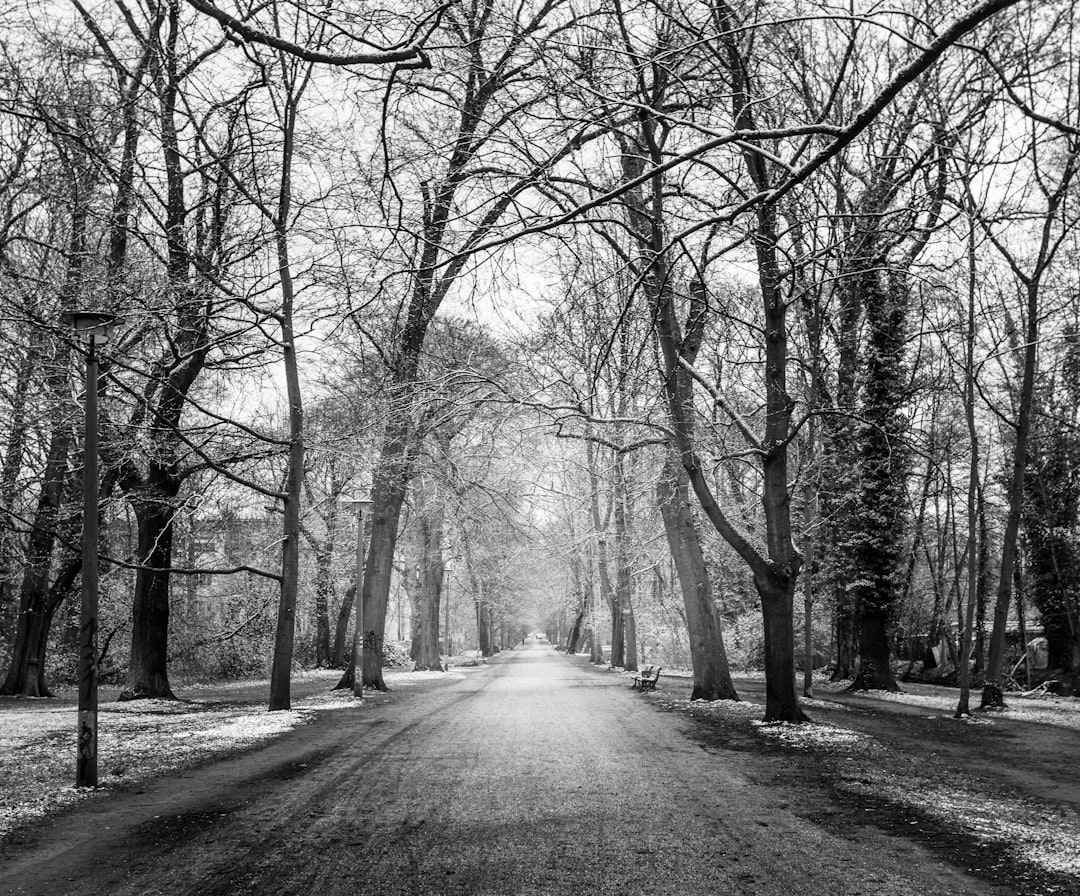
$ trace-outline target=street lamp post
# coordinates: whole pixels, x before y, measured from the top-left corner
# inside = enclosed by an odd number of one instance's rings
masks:
[[[445,651],[448,664],[452,646],[450,631],[450,586],[451,574],[454,568],[454,559],[449,559],[444,565],[444,586],[443,590],[444,608],[444,631]]]
[[[365,561],[364,512],[370,511],[372,501],[364,499],[345,499],[343,503],[354,506],[357,512],[357,528],[355,570],[355,596],[356,618],[353,643],[353,663],[354,673],[353,692],[356,697],[363,699],[364,618],[363,584]]]
[[[76,787],[96,787],[98,774],[97,745],[98,674],[97,662],[98,594],[98,405],[99,368],[96,349],[109,341],[114,315],[88,311],[76,311],[63,315],[62,322],[74,330],[78,341],[86,340],[86,365],[84,423],[82,581],[79,646]]]

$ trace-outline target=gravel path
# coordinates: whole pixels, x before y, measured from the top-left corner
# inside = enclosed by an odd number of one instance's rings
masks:
[[[626,677],[610,675],[534,641],[479,668],[365,701],[364,707],[331,711],[264,748],[84,806],[30,834],[0,859],[0,894],[324,894],[488,896],[577,893],[592,896],[687,894],[809,894],[889,896],[1016,893],[967,875],[917,843],[871,828],[830,825],[828,812],[816,813],[824,796],[800,791],[780,757],[701,744],[685,716],[657,711],[654,697],[631,692]]]

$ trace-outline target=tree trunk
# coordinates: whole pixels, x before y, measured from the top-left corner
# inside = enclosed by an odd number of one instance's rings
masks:
[[[764,644],[766,679],[766,706],[765,721],[778,721],[801,722],[807,720],[799,704],[795,684],[794,637],[793,613],[795,579],[772,578],[762,581],[755,579],[755,584],[761,599],[764,627]]]
[[[888,638],[888,629],[889,617],[886,610],[875,610],[861,612],[859,623],[859,668],[851,689],[860,690],[881,690],[894,692],[899,691],[891,666],[891,653]]]
[[[1022,651],[1025,658],[1025,680],[1026,686],[1029,690],[1033,683],[1031,664],[1029,660],[1028,646],[1029,642],[1026,627],[1026,614],[1024,604],[1024,591],[1021,565],[1017,563],[1014,567],[1014,582],[1015,600]]]
[[[49,610],[48,591],[59,512],[62,501],[66,466],[72,440],[71,430],[66,422],[60,422],[52,433],[36,511],[26,550],[26,563],[20,590],[18,613],[11,661],[1,693],[33,697],[52,697],[46,681],[44,659],[53,613]]]
[[[409,576],[410,582],[406,583],[405,588],[408,598],[410,613],[410,642],[409,657],[415,662],[419,660],[421,653],[421,633],[422,625],[419,593],[421,576],[418,570],[416,576]]]
[[[493,655],[491,639],[491,633],[486,606],[481,597],[479,591],[475,591],[475,607],[477,622],[478,643],[482,658],[486,658]]]
[[[633,229],[646,256],[645,289],[651,303],[663,360],[664,385],[675,441],[692,488],[710,522],[750,569],[761,599],[765,638],[766,684],[765,721],[804,722],[795,686],[793,614],[793,593],[802,562],[792,540],[787,449],[794,403],[786,389],[788,359],[787,302],[782,292],[783,279],[777,254],[777,214],[775,204],[764,203],[757,206],[753,238],[762,308],[764,416],[764,437],[759,439],[736,413],[732,420],[761,457],[762,504],[765,521],[764,554],[732,525],[713,495],[694,445],[692,383],[683,365],[695,356],[686,352],[676,312],[663,207],[663,178],[653,177],[648,204],[637,194],[627,194]],[[730,96],[736,128],[752,131],[757,128],[748,69],[737,42],[741,30],[729,5],[721,1],[711,6],[731,84]],[[620,155],[626,180],[641,174],[644,147],[653,165],[662,164],[661,143],[653,122],[643,117],[641,146]],[[686,341],[699,345],[708,311],[702,283],[690,289],[690,318]],[[743,160],[756,190],[765,195],[772,188],[766,159],[754,149],[744,148]]]
[[[762,464],[762,501],[766,525],[766,547],[768,559],[765,570],[754,570],[754,581],[762,600],[765,643],[766,721],[802,722],[807,718],[800,708],[795,683],[793,597],[802,560],[794,545],[791,525],[787,446],[794,403],[787,392],[786,383],[788,356],[787,305],[780,289],[781,276],[777,259],[775,207],[765,206],[759,209],[755,240],[765,325],[764,383],[766,392],[765,434],[762,444],[766,451]],[[754,154],[752,165],[763,165],[762,158]]]
[[[830,680],[835,682],[854,678],[857,657],[856,642],[856,631],[854,613],[846,598],[846,589],[838,586],[835,590],[835,594],[845,596],[834,599],[834,625],[836,644],[836,662]]]
[[[837,373],[834,404],[841,414],[824,419],[822,515],[826,522],[825,556],[824,567],[828,571],[827,584],[832,597],[836,652],[836,661],[831,678],[833,682],[852,679],[856,673],[857,653],[857,625],[855,603],[848,589],[852,567],[850,546],[857,489],[857,450],[854,432],[857,395],[856,375],[859,358],[859,334],[864,309],[857,290],[851,287],[849,278],[841,281],[840,296]]]
[[[298,408],[293,409],[294,432],[290,448],[290,469],[284,504],[282,550],[282,577],[274,646],[269,705],[270,711],[291,709],[291,675],[294,649],[296,608],[299,582],[299,556],[301,477],[304,451],[300,426],[297,416]]]
[[[496,620],[495,611],[490,602],[485,606],[486,626],[491,647],[491,652],[493,656],[501,651],[501,647],[496,638]]]
[[[814,587],[819,577],[815,568],[816,532],[821,523],[818,507],[822,481],[818,423],[818,417],[811,417],[806,424],[805,462],[809,469],[804,475],[802,525],[803,529],[802,544],[804,568],[803,591],[803,698],[813,698],[814,654],[814,627],[813,623]],[[824,323],[820,295],[802,282],[799,287],[804,295],[802,303],[809,346],[809,393],[807,397],[808,409],[813,412],[820,410],[824,391],[822,380],[822,334]],[[797,240],[800,255],[805,255],[800,236]],[[801,224],[795,223],[796,233],[801,229]]]
[[[632,608],[632,599],[629,584],[620,598],[621,612],[623,619],[624,651],[624,664],[623,668],[627,671],[638,671],[638,653],[636,620]]]
[[[977,588],[974,659],[973,674],[977,677],[984,672],[985,665],[985,623],[988,589],[989,566],[990,562],[989,535],[983,491],[980,484],[977,513],[979,522],[979,558]]]
[[[419,612],[418,654],[415,660],[414,671],[445,671],[440,657],[439,646],[439,612],[440,608],[439,589],[431,572],[424,572],[422,576],[422,582],[418,600]]]
[[[613,668],[623,668],[625,661],[625,628],[624,617],[620,606],[618,593],[613,591],[608,604],[611,617],[611,652],[608,664]]]
[[[590,510],[596,542],[595,560],[600,583],[601,595],[610,613],[611,627],[611,651],[609,663],[613,667],[621,667],[624,662],[624,622],[619,601],[619,594],[611,581],[608,562],[607,539],[604,530],[604,522],[600,508],[600,481],[597,469],[596,447],[590,439],[585,442],[586,460],[590,491]]]
[[[804,639],[803,648],[803,659],[804,663],[803,678],[803,696],[807,698],[813,698],[814,649],[813,644],[813,570],[815,547],[815,540],[808,527],[803,539],[803,553],[806,569],[804,573],[803,590]]]
[[[821,492],[821,516],[826,521],[823,566],[826,571],[825,587],[831,595],[836,654],[831,681],[844,681],[854,678],[857,662],[855,609],[847,588],[850,577],[849,540],[852,527],[853,505],[857,487],[855,479],[856,455],[853,433],[857,391],[858,337],[862,315],[862,304],[854,289],[840,288],[840,311],[836,318],[839,329],[837,371],[834,405],[841,412],[838,416],[824,418],[822,443],[823,485]]]
[[[33,525],[28,539],[11,662],[1,693],[28,696],[51,696],[45,678],[45,660],[49,631],[55,609],[49,607],[49,580],[67,472],[66,468],[74,437],[70,422],[62,418],[56,406],[54,427],[51,432]],[[62,311],[70,310],[82,286],[87,250],[86,234],[89,184],[84,184],[85,174],[73,167],[70,171],[72,208],[67,263],[60,301]],[[55,354],[48,380],[49,393],[59,398],[67,389],[72,350],[61,343]],[[17,466],[15,457],[7,456],[3,470],[4,510],[9,510],[13,501]],[[19,433],[12,431],[7,447],[21,456],[22,448]],[[81,152],[76,152],[73,157],[81,159]],[[18,423],[17,412],[13,425]]]
[[[382,675],[382,656],[386,618],[401,509],[412,473],[408,453],[409,427],[407,422],[396,417],[388,424],[375,474],[372,515],[372,525],[363,590],[364,608],[364,657],[363,686],[383,691],[388,690]]]
[[[614,516],[616,547],[616,591],[617,611],[621,619],[622,637],[624,648],[622,667],[627,671],[638,671],[638,653],[636,623],[632,606],[633,580],[629,547],[628,503],[630,499],[626,482],[624,455],[619,451],[614,458]]]
[[[1074,193],[1073,182],[1079,168],[1077,151],[1073,146],[1065,161],[1056,185],[1039,182],[1047,205],[1042,217],[1040,240],[1030,274],[1022,274],[1017,260],[1002,242],[995,240],[995,244],[1024,285],[1026,325],[1023,342],[1023,363],[1021,384],[1016,403],[1018,409],[1012,460],[1012,470],[1007,492],[1008,511],[1002,545],[1001,563],[986,670],[985,684],[981,702],[983,708],[1004,708],[1003,685],[1006,626],[1010,602],[1014,567],[1017,561],[1017,544],[1025,494],[1025,472],[1032,421],[1035,382],[1038,365],[1040,322],[1044,312],[1040,307],[1041,283],[1059,249],[1067,242],[1054,225],[1066,199]]]
[[[979,583],[980,552],[978,542],[979,520],[979,446],[975,415],[975,379],[976,373],[974,349],[976,334],[975,310],[977,290],[976,271],[975,221],[969,221],[968,250],[968,288],[967,321],[965,340],[966,351],[964,374],[964,410],[970,446],[967,503],[967,608],[965,624],[961,630],[962,642],[959,665],[959,682],[960,694],[955,715],[958,719],[971,713],[969,705],[971,677],[970,658],[973,645],[973,630]]]
[[[129,459],[119,480],[138,521],[137,558],[139,564],[133,597],[131,655],[125,698],[149,697],[173,698],[167,674],[170,571],[175,503],[184,475],[180,468],[180,426],[190,390],[203,369],[210,346],[207,334],[209,315],[204,296],[191,280],[191,259],[186,239],[185,180],[189,166],[180,148],[175,118],[180,82],[177,47],[181,30],[179,6],[173,4],[166,9],[164,35],[154,32],[154,52],[162,63],[155,67],[161,150],[166,179],[164,229],[167,256],[166,273],[176,328],[169,336],[169,348],[161,360],[162,375],[152,405],[138,406],[130,422],[133,439],[136,433],[155,447],[148,459]]]
[[[127,686],[120,699],[160,698],[175,699],[170,686],[167,669],[168,634],[170,610],[170,575],[168,569],[171,563],[174,513],[173,495],[144,491],[132,496],[130,500],[138,525],[137,558],[141,568],[137,570],[132,612],[132,638]]]
[[[349,623],[355,599],[355,582],[347,588],[337,615],[331,659],[332,667],[337,668],[344,668],[347,664],[345,653]]]
[[[567,653],[573,654],[577,653],[582,640],[583,628],[586,618],[585,610],[583,605],[580,605],[575,615],[574,622],[569,631],[565,647]]]
[[[588,606],[588,596],[583,584],[582,565],[580,554],[575,550],[571,558],[571,565],[574,593],[577,597],[578,604],[573,623],[568,634],[565,647],[568,654],[576,654],[582,641],[587,620]],[[572,523],[570,524],[571,538],[575,537]]]
[[[29,697],[54,697],[48,687],[45,673],[45,662],[48,639],[54,612],[46,600],[41,600],[41,605],[32,612],[20,614],[9,672],[1,694]]]
[[[288,464],[283,500],[281,578],[270,687],[269,710],[274,711],[291,709],[291,676],[294,648],[296,606],[298,597],[301,526],[301,507],[304,479],[305,444],[303,395],[301,387],[293,321],[295,292],[289,250],[292,199],[291,178],[298,105],[312,67],[299,75],[285,64],[280,73],[286,90],[280,123],[282,143],[277,209],[274,216],[275,246],[282,303],[278,320],[281,332],[282,358],[287,392],[289,437]]]
[[[17,626],[9,627],[8,612],[14,602],[17,537],[16,533],[17,523],[12,514],[19,491],[19,475],[22,470],[29,425],[26,415],[26,405],[30,394],[33,375],[41,361],[35,339],[27,349],[19,366],[13,391],[9,400],[10,406],[0,480],[0,630],[9,631]]]
[[[443,510],[440,499],[425,475],[415,481],[414,501],[417,511],[419,585],[416,596],[419,616],[418,649],[414,671],[445,671],[440,656],[440,607],[445,570],[443,555]]]
[[[595,584],[590,570],[587,585],[588,589],[589,623],[588,633],[589,643],[590,663],[597,664],[602,664],[604,660],[602,641],[598,633],[597,606],[597,597],[595,589]]]
[[[675,563],[685,608],[693,677],[691,700],[737,700],[738,696],[731,680],[722,634],[720,618],[715,605],[710,578],[691,511],[688,478],[677,456],[673,451],[668,456],[656,488],[657,502],[661,512],[670,553]]]
[[[315,663],[317,667],[328,667],[332,665],[330,635],[329,608],[333,592],[331,553],[321,551],[316,553],[315,610]]]
[[[883,275],[873,266],[880,253],[876,233],[865,236],[866,252],[855,253],[855,277],[865,304],[868,330],[864,360],[866,375],[862,390],[858,463],[859,495],[854,517],[855,530],[850,537],[852,579],[848,586],[858,618],[859,667],[852,688],[898,691],[892,668],[889,629],[900,596],[908,506],[906,483],[910,468],[909,453],[905,448],[908,426],[904,410],[908,378],[905,361],[909,290],[904,272]]]
[[[1025,490],[1025,474],[1028,440],[1030,435],[1037,361],[1037,348],[1039,331],[1038,282],[1032,281],[1027,284],[1027,325],[1024,344],[1024,360],[1020,391],[1017,402],[1018,414],[1012,460],[1012,468],[1007,491],[1008,511],[1003,535],[1000,569],[981,705],[983,709],[1004,708],[1003,687],[1005,640],[1008,611],[1012,596],[1012,583]]]

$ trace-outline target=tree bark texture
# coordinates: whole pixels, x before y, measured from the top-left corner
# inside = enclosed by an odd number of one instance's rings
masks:
[[[2,467],[0,471],[0,625],[9,631],[17,627],[8,628],[8,612],[15,599],[16,577],[16,548],[18,523],[12,514],[19,491],[19,476],[23,466],[27,438],[30,428],[27,416],[27,404],[35,374],[40,361],[38,346],[32,340],[19,364],[13,390],[9,400],[10,405]]]
[[[66,470],[74,439],[72,422],[61,417],[57,406],[57,420],[51,431],[35,514],[26,549],[26,559],[20,591],[11,663],[1,693],[36,697],[51,696],[45,677],[45,661],[49,632],[56,607],[50,605],[49,584],[61,507],[65,500]],[[67,262],[60,300],[62,311],[69,311],[73,307],[82,286],[87,252],[88,182],[86,174],[78,169],[84,154],[76,147],[69,173],[72,208]],[[66,389],[73,351],[62,343],[55,353],[48,386],[51,394],[61,396]],[[12,487],[6,477],[15,475],[14,467],[7,469],[7,463],[15,460],[9,456],[5,460],[5,488]],[[5,493],[6,510],[13,496]],[[22,450],[16,441],[9,448]]]
[[[145,492],[130,500],[137,522],[137,556],[140,567],[136,574],[132,637],[127,683],[122,699],[156,698],[174,699],[168,676],[168,633],[170,613],[170,566],[172,551],[175,494],[158,494],[157,499]]]
[[[316,552],[315,609],[315,637],[314,646],[315,664],[319,667],[331,667],[331,650],[329,608],[333,593],[332,564],[332,541],[329,554],[326,550]]]
[[[1004,669],[1005,640],[1008,611],[1012,595],[1013,570],[1016,563],[1018,539],[1023,508],[1028,443],[1031,430],[1035,380],[1037,368],[1037,348],[1039,329],[1039,283],[1028,283],[1027,296],[1027,322],[1021,383],[1017,401],[1017,418],[1007,493],[1008,509],[1003,535],[999,577],[987,660],[985,682],[981,700],[981,709],[997,709],[1005,706],[1002,692]]]
[[[675,453],[671,452],[658,480],[656,492],[670,552],[675,563],[683,599],[693,672],[692,700],[737,700],[738,696],[731,679],[722,634],[721,623],[713,595],[712,586],[690,505],[689,485],[686,473]]]
[[[839,352],[834,404],[841,414],[826,418],[822,443],[823,485],[821,492],[822,517],[825,521],[825,556],[822,563],[826,587],[832,596],[833,620],[837,649],[832,681],[853,679],[857,662],[855,609],[847,587],[852,575],[848,541],[857,491],[857,463],[853,432],[856,407],[856,377],[859,327],[862,316],[862,305],[853,289],[841,288],[840,312],[837,316]]]
[[[364,658],[363,681],[365,687],[387,690],[382,673],[382,654],[389,596],[401,509],[412,473],[408,453],[409,428],[404,420],[392,420],[385,434],[380,459],[376,469],[373,493],[372,524],[363,590],[364,594]]]
[[[486,605],[478,591],[474,599],[477,624],[479,649],[482,657],[487,658],[493,656],[490,620]]]
[[[978,543],[980,530],[978,516],[980,508],[980,471],[978,433],[976,424],[975,387],[976,368],[975,361],[977,274],[977,260],[974,221],[969,223],[968,246],[968,295],[965,340],[964,390],[963,396],[965,419],[970,446],[967,503],[967,610],[962,635],[959,669],[959,698],[955,716],[959,718],[970,713],[971,666],[969,662],[974,642],[973,630],[978,599],[980,558],[982,552]]]
[[[55,607],[50,608],[49,585],[60,508],[65,490],[66,466],[72,440],[70,425],[66,421],[58,424],[51,436],[41,488],[26,551],[26,561],[20,589],[18,611],[10,665],[1,693],[31,697],[52,697],[45,676],[45,660],[48,638]]]
[[[885,280],[875,269],[877,254],[865,257],[858,275],[867,315],[866,379],[862,389],[859,468],[860,490],[854,517],[854,531],[849,534],[852,579],[848,587],[858,619],[859,665],[853,688],[898,691],[891,663],[889,632],[899,595],[902,576],[907,509],[906,481],[910,468],[909,453],[905,447],[908,427],[905,413],[907,372],[904,357],[907,323],[908,290],[904,273],[894,273]]]
[[[586,461],[590,492],[590,511],[593,529],[596,539],[595,563],[599,579],[601,595],[610,613],[611,650],[609,664],[613,667],[622,667],[624,662],[624,620],[619,601],[620,595],[611,580],[608,551],[608,541],[605,532],[605,518],[609,514],[602,514],[600,504],[600,479],[597,454],[598,446],[591,440],[586,440]]]
[[[627,505],[630,499],[626,481],[625,458],[622,453],[617,453],[614,459],[614,473],[615,499],[614,515],[616,546],[616,583],[617,609],[622,621],[622,632],[625,649],[622,666],[627,671],[638,671],[637,627],[632,604],[633,581],[629,543],[630,538]]]
[[[331,662],[334,668],[343,668],[348,662],[345,654],[349,624],[355,599],[355,584],[351,584],[347,589],[340,605],[336,620],[333,645],[331,657]]]
[[[441,500],[427,477],[421,476],[414,483],[414,495],[417,512],[417,549],[418,583],[416,595],[419,619],[418,644],[415,671],[444,671],[440,656],[440,609],[445,569],[443,557],[443,539],[444,515]]]

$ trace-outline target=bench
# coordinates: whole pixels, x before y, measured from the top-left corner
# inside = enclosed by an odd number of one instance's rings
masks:
[[[650,690],[655,690],[656,684],[660,676],[661,667],[649,665],[640,671],[634,676],[633,681],[632,689],[637,689],[641,691]]]

